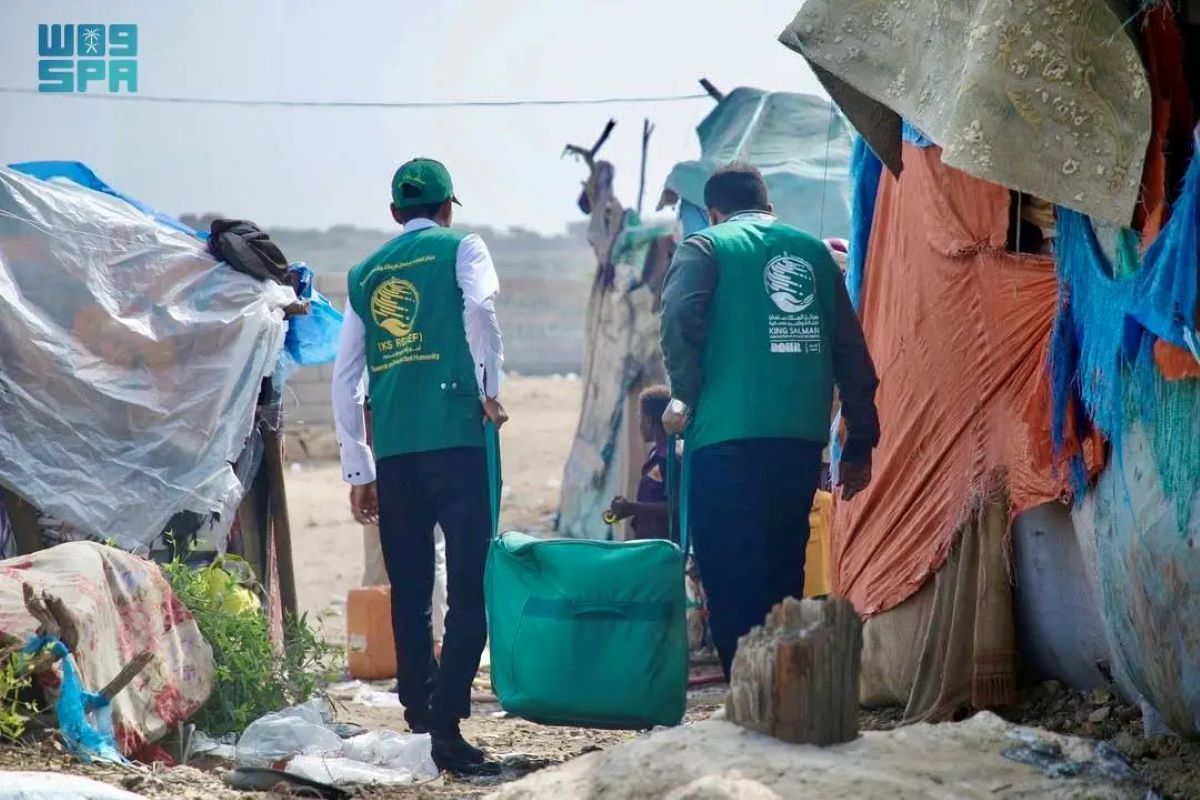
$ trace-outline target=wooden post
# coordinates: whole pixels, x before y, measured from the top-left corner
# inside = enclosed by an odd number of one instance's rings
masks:
[[[863,626],[852,605],[844,598],[828,596],[803,600],[788,598],[769,613],[764,623],[741,638],[732,669],[730,690],[727,702],[727,720],[789,742],[824,746],[851,741],[858,736],[858,692]]]
[[[293,561],[293,551],[286,495],[282,435],[278,426],[270,423],[262,425],[264,452],[262,467],[266,472],[269,489],[270,522],[278,566],[281,603],[286,614],[298,618],[298,606]]]
[[[713,83],[706,78],[702,78],[699,82],[706,92],[718,103],[722,101],[724,97],[724,93],[719,90]]]
[[[649,119],[645,119],[643,124],[640,173],[639,185],[636,209],[640,220],[643,211],[643,207],[648,156],[648,144],[654,128]]]
[[[29,555],[43,549],[37,509],[15,492],[0,484],[0,502],[4,507],[9,519],[16,542],[16,555]]]
[[[143,651],[130,662],[124,666],[117,675],[98,693],[110,701],[121,691],[132,682],[137,675],[154,661],[155,655],[150,651]]]

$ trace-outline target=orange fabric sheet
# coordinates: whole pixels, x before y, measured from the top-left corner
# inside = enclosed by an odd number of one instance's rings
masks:
[[[1012,514],[1062,496],[1066,486],[1050,469],[1050,406],[1045,356],[1056,306],[1056,280],[1052,259],[1006,252],[1009,191],[941,164],[939,148],[920,149],[905,143],[902,176],[882,175],[866,264],[861,312],[866,335],[881,381],[877,397],[882,429],[871,488],[852,502],[837,502],[833,537],[834,587],[867,616],[886,611],[913,595],[947,558],[956,529],[982,499],[1006,490],[1012,500]]]

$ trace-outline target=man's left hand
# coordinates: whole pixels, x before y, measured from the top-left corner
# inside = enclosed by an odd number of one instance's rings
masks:
[[[842,489],[842,499],[848,501],[867,488],[872,481],[872,468],[870,460],[863,463],[842,463],[839,467],[839,477],[838,484]]]

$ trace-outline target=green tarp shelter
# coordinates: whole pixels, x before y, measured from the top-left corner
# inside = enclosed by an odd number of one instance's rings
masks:
[[[703,208],[703,186],[716,169],[734,160],[751,163],[763,172],[776,212],[783,220],[821,238],[849,236],[849,167],[852,144],[851,128],[828,100],[810,95],[739,88],[726,95],[696,129],[701,143],[701,159],[677,164],[667,178],[666,188],[697,208]]]

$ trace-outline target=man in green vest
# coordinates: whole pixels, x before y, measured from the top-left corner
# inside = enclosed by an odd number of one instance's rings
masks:
[[[775,218],[761,173],[750,165],[732,164],[717,171],[705,185],[705,201],[712,226],[686,239],[678,248],[664,285],[661,327],[662,347],[673,396],[663,420],[669,432],[683,434],[690,464],[689,511],[692,542],[708,602],[713,637],[728,678],[739,637],[761,622],[772,606],[787,597],[802,597],[810,512],[822,469],[822,452],[828,440],[834,387],[839,390],[847,432],[839,476],[843,499],[848,500],[870,483],[871,454],[880,434],[874,396],[878,382],[863,333],[834,260],[821,241]]]
[[[398,692],[411,731],[432,734],[434,761],[441,769],[461,774],[497,774],[499,768],[461,737],[458,723],[470,715],[470,694],[487,636],[483,591],[484,565],[492,528],[484,432],[485,417],[499,426],[508,419],[497,397],[503,352],[494,304],[500,286],[491,257],[480,237],[450,229],[455,199],[450,174],[440,162],[417,158],[402,165],[393,176],[391,213],[403,232],[349,272],[347,304],[333,378],[333,402],[344,477],[351,486],[351,512],[360,524],[378,523],[384,562],[392,590],[392,617],[397,655]],[[431,624],[431,597],[434,584],[434,528],[443,530],[448,560],[448,609],[440,663],[434,657]],[[368,446],[363,414],[365,370],[370,400],[372,435]]]

